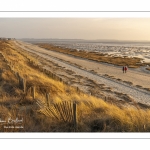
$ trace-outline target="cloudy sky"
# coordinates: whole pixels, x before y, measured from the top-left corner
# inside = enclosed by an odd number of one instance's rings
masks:
[[[71,39],[105,39],[126,40],[150,40],[150,18],[0,18],[0,37],[22,38],[50,38]]]

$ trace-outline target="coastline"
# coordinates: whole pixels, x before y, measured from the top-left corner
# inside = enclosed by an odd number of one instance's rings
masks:
[[[146,63],[142,62],[142,58],[134,57],[130,58],[132,57],[124,56],[115,56],[114,54],[114,56],[110,54],[105,52],[105,53],[92,51],[80,50],[75,49],[67,48],[62,47],[53,45],[54,44],[42,43],[37,43],[35,44],[42,48],[46,48],[45,49],[54,51],[59,52],[70,55],[76,57],[84,58],[87,59],[95,61],[100,62],[111,64],[119,66],[128,65],[129,68],[137,68],[141,66],[148,66],[146,65],[150,66],[150,63],[144,62]]]
[[[36,46],[28,43],[29,44],[26,43],[26,47],[25,45],[27,51],[31,51],[38,54],[38,55],[43,57],[44,58],[48,59],[53,56],[53,58],[51,58],[51,61],[54,62],[60,66],[64,65],[66,66],[62,66],[68,70],[62,75],[61,74],[61,73],[64,69],[63,68],[59,71],[55,71],[55,73],[60,75],[60,76],[66,76],[66,80],[67,82],[70,80],[70,84],[81,87],[81,89],[84,89],[84,85],[83,87],[80,85],[84,83],[80,81],[73,81],[68,78],[70,78],[68,74],[66,72],[71,69],[74,72],[73,75],[77,75],[76,74],[80,75],[79,79],[83,77],[85,78],[85,76],[86,72],[82,74],[79,73],[76,69],[74,70],[70,65],[74,66],[80,69],[81,70],[88,70],[87,74],[92,73],[88,77],[88,79],[92,75],[97,75],[102,78],[106,80],[113,81],[112,86],[118,82],[120,84],[126,85],[132,88],[138,89],[149,93],[150,89],[149,76],[149,72],[143,72],[142,70],[138,70],[133,68],[129,68],[129,70],[126,75],[122,73],[122,66],[108,65],[105,62],[105,65],[100,62],[98,62],[86,59],[85,58],[75,57],[67,54],[67,55],[60,52],[55,52],[54,49],[50,50],[43,49]],[[110,82],[108,82],[105,88],[103,86],[101,87],[99,86],[95,93],[93,90],[91,92],[95,95],[100,95],[101,92],[105,95],[110,95],[112,96],[114,92],[110,89]],[[131,98],[125,95],[130,95],[130,93],[134,97],[133,93],[129,92],[128,94],[127,90],[124,96],[124,91],[120,92],[116,92],[117,96],[121,97],[130,100]],[[90,83],[88,87],[88,88],[92,89],[92,84],[94,83]],[[74,79],[72,80],[77,80],[74,78],[77,78],[71,75]],[[85,84],[85,86],[88,82],[88,80],[87,80]],[[47,52],[46,56],[43,55]],[[146,105],[148,98],[146,101],[147,101],[146,103],[143,101]],[[138,93],[134,95],[139,95]],[[140,95],[141,99],[145,99],[141,97]],[[37,53],[38,51],[41,53]],[[118,90],[120,90],[119,87]],[[25,43],[21,43],[24,44],[25,44]],[[32,50],[34,49],[35,51]],[[61,64],[64,63],[66,64]],[[100,81],[99,84],[101,83]],[[98,92],[101,91],[100,93]]]
[[[2,105],[1,110],[5,112],[5,116],[1,120],[2,122],[7,120],[8,114],[15,110],[15,114],[13,112],[12,117],[15,122],[15,116],[17,113],[24,115],[28,122],[23,122],[23,126],[19,128],[3,128],[2,125],[1,131],[9,132],[13,130],[14,132],[21,131],[25,132],[34,131],[41,132],[39,131],[50,132],[66,132],[70,131],[87,132],[121,132],[149,131],[149,125],[147,121],[150,111],[149,99],[150,95],[149,91],[142,89],[141,86],[136,87],[129,82],[124,82],[120,79],[110,75],[110,73],[107,74],[103,71],[108,71],[123,75],[123,74],[119,67],[120,66],[105,65],[95,61],[91,61],[48,50],[27,43],[19,42],[10,41],[6,42],[2,42],[1,45],[3,48],[1,51],[1,79],[2,83],[1,87],[2,91],[1,100]],[[69,125],[71,122],[66,118],[71,117],[72,104],[76,104],[78,111],[78,126],[77,130]],[[136,76],[144,76],[144,80],[149,75],[145,73],[140,73],[134,69],[130,70],[124,76],[128,78],[132,77],[133,72]],[[138,125],[138,129],[135,125],[134,124]],[[99,68],[96,68],[98,64]],[[95,72],[99,70],[99,73]],[[67,117],[66,114],[70,115]]]

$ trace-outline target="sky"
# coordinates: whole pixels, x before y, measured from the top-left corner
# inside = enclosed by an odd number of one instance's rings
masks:
[[[42,38],[48,38],[69,39],[84,39],[93,40],[98,39],[119,40],[143,40],[150,41],[150,18],[95,18],[67,18],[63,17],[65,18],[0,18],[0,37],[21,38],[37,38],[35,39]]]

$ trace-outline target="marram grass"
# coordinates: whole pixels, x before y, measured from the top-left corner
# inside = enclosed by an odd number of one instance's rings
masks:
[[[73,120],[72,115],[72,102],[76,102],[77,106],[77,131],[80,132],[150,132],[150,109],[142,109],[132,106],[120,107],[114,104],[111,104],[93,96],[90,96],[84,93],[79,93],[73,88],[58,81],[52,79],[42,72],[36,68],[30,65],[29,60],[25,57],[26,53],[22,54],[21,50],[19,54],[17,49],[10,40],[9,45],[7,43],[0,42],[0,51],[5,57],[9,62],[17,62],[14,68],[13,67],[14,71],[18,72],[22,77],[26,77],[27,85],[34,85],[36,88],[35,95],[35,99],[30,95],[23,97],[23,92],[19,88],[18,83],[18,79],[12,71],[8,66],[7,62],[4,61],[2,55],[0,55],[0,109],[0,117],[10,117],[14,118],[21,114],[24,118],[23,129],[4,129],[3,126],[0,126],[0,131],[3,132],[75,132],[73,124],[70,120]],[[46,93],[50,93],[49,98],[50,102],[50,106],[47,106],[46,101]],[[36,58],[29,56],[29,58],[36,62]],[[36,102],[40,102],[39,107]]]

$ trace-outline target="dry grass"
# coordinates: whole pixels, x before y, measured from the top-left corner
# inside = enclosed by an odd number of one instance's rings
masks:
[[[136,68],[140,66],[141,66],[145,65],[141,63],[141,59],[139,58],[133,57],[135,58],[122,57],[124,58],[120,57],[112,57],[105,54],[94,52],[76,51],[78,50],[73,49],[65,48],[57,46],[51,45],[53,44],[41,43],[37,43],[37,45],[43,48],[50,50],[59,52],[75,56],[88,59],[90,60],[94,60],[100,62],[108,63],[120,66],[122,66],[126,65],[131,68]]]
[[[44,73],[39,70],[39,68],[29,62],[25,55],[29,55],[16,48],[11,42],[4,42],[0,41],[0,51],[5,57],[9,61],[6,62],[0,53],[0,118],[6,120],[10,117],[13,118],[23,118],[22,128],[5,128],[0,122],[0,132],[74,132],[74,128],[70,122],[65,122],[60,119],[56,119],[54,116],[48,115],[51,108],[54,104],[58,104],[64,102],[62,101],[71,102],[76,101],[77,105],[77,116],[78,124],[77,131],[80,132],[150,132],[150,109],[140,109],[137,103],[134,107],[129,106],[127,107],[119,107],[104,101],[101,99],[82,93],[78,93],[75,89],[64,84],[51,78]],[[19,87],[17,78],[10,67],[9,68],[8,62],[15,62],[13,69],[27,79],[27,88],[33,85],[36,86],[35,99],[33,99],[28,89],[26,96],[23,92]],[[36,102],[38,101],[44,104],[46,103],[46,93],[50,93],[50,107],[41,107],[39,108]],[[69,108],[67,105],[63,105],[63,109],[60,109],[57,113],[61,112],[62,115],[65,115],[64,111]],[[31,56],[27,56],[35,63],[37,63],[37,59]],[[44,113],[48,110],[47,114]],[[21,52],[18,54],[18,50]]]

